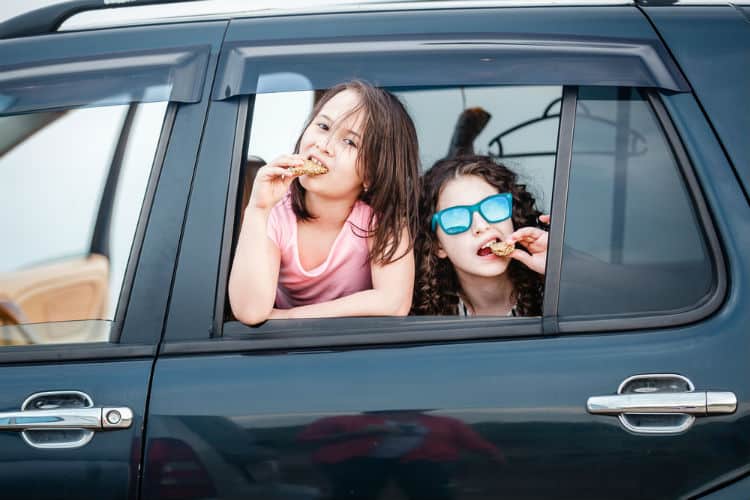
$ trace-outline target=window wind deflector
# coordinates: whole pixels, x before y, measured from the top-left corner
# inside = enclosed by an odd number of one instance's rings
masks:
[[[558,98],[549,103],[540,117],[530,119],[507,129],[498,134],[488,142],[488,154],[495,159],[522,158],[544,156],[554,156],[558,153],[554,150],[546,151],[531,151],[516,153],[506,153],[501,140],[515,132],[549,120],[560,120],[560,113],[551,113],[552,109],[561,103],[562,98]],[[645,136],[633,128],[628,128],[627,132],[628,138],[628,149],[625,153],[628,157],[643,156],[648,150]],[[613,120],[593,115],[585,104],[579,100],[576,120],[590,120],[606,126],[617,127],[622,125]],[[612,155],[612,149],[577,151],[577,154],[596,155]]]
[[[382,87],[428,87],[466,85],[576,85],[642,87],[684,92],[689,90],[687,83],[669,55],[657,41],[644,39],[505,34],[492,33],[471,35],[416,35],[399,37],[366,36],[355,38],[317,38],[275,41],[272,45],[255,42],[229,42],[220,63],[217,81],[212,96],[215,101],[248,94],[308,90],[328,88],[347,79],[362,79]]]
[[[93,105],[106,105],[166,101],[192,103],[200,101],[210,49],[209,45],[144,51],[137,51],[41,61],[25,64],[0,64],[0,116],[31,111]],[[3,54],[7,51],[12,51],[15,40],[0,44],[0,61],[4,61]]]

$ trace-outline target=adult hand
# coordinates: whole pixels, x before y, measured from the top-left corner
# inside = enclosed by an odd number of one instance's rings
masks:
[[[299,166],[303,165],[304,161],[301,155],[282,155],[259,169],[256,175],[248,204],[249,208],[269,210],[281,200],[288,190],[291,183],[296,176],[288,172],[288,168]]]
[[[514,250],[509,256],[515,259],[527,266],[531,270],[541,274],[545,273],[548,243],[548,233],[541,229],[533,227],[523,227],[511,233],[506,241],[509,243],[520,243],[526,251],[519,249]]]

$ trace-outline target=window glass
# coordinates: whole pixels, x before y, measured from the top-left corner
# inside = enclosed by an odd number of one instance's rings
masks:
[[[631,314],[678,310],[693,306],[708,294],[713,284],[713,269],[690,197],[672,152],[648,102],[636,90],[607,88],[582,88],[579,93],[575,125],[564,243],[559,312],[560,316]]]
[[[0,117],[0,212],[4,214],[0,222],[3,244],[0,248],[0,340],[6,344],[96,341],[107,341],[109,324],[96,325],[80,320],[113,320],[163,120],[167,103],[144,104],[98,107]],[[111,169],[118,144],[124,147],[120,169]],[[95,242],[94,232],[98,224],[101,233]],[[108,181],[112,189],[104,190]],[[76,322],[64,326],[60,322]]]

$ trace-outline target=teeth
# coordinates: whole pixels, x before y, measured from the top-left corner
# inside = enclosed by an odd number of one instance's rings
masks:
[[[322,163],[318,160],[315,158],[311,157],[310,160],[311,161],[316,164],[322,166]]]
[[[482,246],[481,248],[487,248],[491,246],[494,243],[500,240],[496,239],[494,240],[489,241],[483,245]]]

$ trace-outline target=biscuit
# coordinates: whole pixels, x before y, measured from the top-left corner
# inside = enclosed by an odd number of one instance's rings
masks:
[[[304,160],[304,164],[301,166],[290,167],[287,171],[293,175],[306,175],[313,176],[320,175],[328,173],[328,168],[322,165],[317,163],[310,160]]]
[[[493,253],[497,256],[502,257],[506,257],[510,255],[515,249],[514,245],[506,243],[502,241],[497,241],[490,244],[489,247]]]

